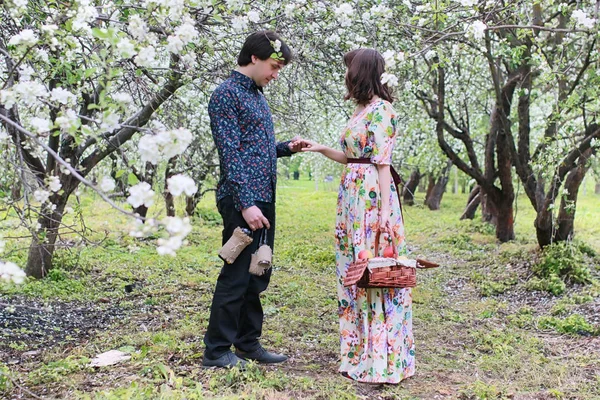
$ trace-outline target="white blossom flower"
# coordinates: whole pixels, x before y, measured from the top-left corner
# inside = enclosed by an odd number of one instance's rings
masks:
[[[4,129],[0,128],[0,141],[1,141],[5,140],[9,138],[8,134]]]
[[[140,154],[142,162],[149,162],[155,165],[161,160],[161,155],[157,141],[154,135],[144,135],[140,140],[138,144],[138,150]]]
[[[132,36],[137,40],[142,41],[145,37],[147,33],[147,28],[146,24],[139,15],[135,14],[130,15],[128,29]]]
[[[25,272],[19,268],[16,264],[8,261],[4,262],[0,261],[0,279],[9,282],[13,282],[16,284],[22,284],[26,276]]]
[[[154,197],[155,193],[147,182],[141,182],[129,188],[129,196],[126,201],[135,208],[145,205],[146,207],[150,207],[154,202]]]
[[[392,50],[386,50],[382,55],[385,61],[386,66],[389,70],[390,69],[394,68],[396,64],[395,52]]]
[[[237,16],[232,18],[231,23],[232,28],[236,31],[243,31],[247,29],[248,27],[248,21],[247,17],[243,16]]]
[[[50,120],[45,118],[36,117],[32,117],[29,121],[29,123],[32,127],[37,133],[43,133],[48,132],[51,130],[52,124]]]
[[[290,3],[285,6],[284,11],[285,16],[289,18],[293,17],[294,12],[296,9],[296,5],[292,3]]]
[[[479,0],[458,0],[458,1],[462,6],[467,7],[471,7],[476,5],[478,1]]]
[[[169,255],[174,257],[176,255],[175,251],[179,249],[183,244],[183,237],[179,236],[172,236],[167,239],[163,239],[161,238],[156,241],[160,246],[156,248],[159,255]]]
[[[37,201],[43,204],[44,203],[47,201],[50,196],[50,192],[49,192],[45,190],[39,189],[34,191],[33,195],[36,200]]]
[[[173,236],[180,236],[184,237],[188,235],[192,230],[192,226],[189,217],[182,218],[178,217],[166,217],[161,221],[165,226],[166,230]]]
[[[19,69],[19,73],[20,77],[19,76],[19,81],[22,82],[30,81],[32,76],[35,72],[31,66],[26,64],[26,65],[21,66]]]
[[[110,192],[114,190],[116,186],[115,182],[111,177],[105,176],[101,179],[100,185],[100,189],[105,192]]]
[[[13,88],[14,93],[27,105],[36,105],[38,102],[38,98],[44,98],[48,96],[48,92],[45,86],[39,82],[31,81],[25,82],[20,82],[14,85]]]
[[[147,135],[141,138],[138,147],[143,162],[150,162],[155,165],[162,159],[169,159],[184,152],[190,144],[193,138],[192,134],[188,129],[180,128],[175,130],[169,131],[163,130],[154,135]]]
[[[254,23],[258,23],[260,21],[260,17],[258,12],[253,10],[253,11],[248,12],[247,17],[248,20]]]
[[[467,35],[475,39],[476,40],[480,40],[484,38],[485,36],[485,30],[487,29],[487,25],[483,22],[478,20],[472,23],[472,24],[468,26],[467,31]]]
[[[167,39],[167,50],[172,53],[177,54],[178,54],[183,50],[184,46],[184,44],[180,37],[171,35]]]
[[[37,48],[36,50],[35,48],[36,58],[39,60],[47,63],[48,61],[49,63],[49,56],[48,52],[44,49]]]
[[[113,100],[117,102],[118,103],[124,104],[128,104],[133,102],[133,99],[131,95],[125,92],[117,92],[112,95]]]
[[[596,22],[596,20],[592,18],[589,18],[585,12],[581,10],[575,10],[572,14],[573,18],[575,18],[577,22],[577,24],[589,29],[593,28],[593,27]]]
[[[130,58],[136,55],[137,53],[133,42],[127,38],[121,38],[118,43],[116,47],[118,51],[120,56],[124,58]]]
[[[189,43],[193,40],[198,36],[198,32],[192,23],[184,23],[175,30],[175,35],[179,37],[179,38],[183,43],[185,45]]]
[[[48,34],[52,35],[59,30],[58,25],[54,24],[46,24],[41,26],[41,31]]]
[[[4,89],[6,90],[0,90],[0,104],[2,104],[8,109],[12,108],[12,106],[16,103],[17,99],[17,96],[15,92],[9,89]]]
[[[351,4],[347,3],[343,3],[334,9],[334,13],[335,13],[338,21],[342,27],[347,27],[351,26],[352,22],[351,16],[354,14],[354,10]]]
[[[241,9],[244,5],[244,0],[226,0],[227,7],[234,11],[237,10]]]
[[[187,176],[180,174],[171,177],[167,179],[168,191],[174,196],[178,196],[184,193],[189,197],[194,195],[197,191],[197,187],[195,184],[193,179]]]
[[[91,28],[90,23],[94,21],[98,16],[98,12],[95,6],[91,5],[88,0],[79,0],[79,6],[74,13],[74,17],[72,20],[72,27],[74,31],[79,31],[90,32]]]
[[[119,115],[116,114],[110,111],[106,111],[103,115],[103,117],[102,121],[100,125],[100,128],[109,132],[112,132],[117,129],[120,128],[119,119]]]
[[[15,35],[9,40],[8,45],[19,45],[32,46],[37,43],[39,39],[33,30],[29,29],[25,29],[19,33],[20,34]]]
[[[67,109],[58,116],[55,121],[56,125],[63,131],[68,132],[75,130],[81,125],[81,121],[75,111],[71,109]]]
[[[51,176],[48,180],[48,186],[52,192],[57,192],[61,189],[62,185],[60,182],[60,181],[59,177],[55,176]]]
[[[393,87],[398,85],[398,79],[396,75],[387,73],[383,73],[381,77],[381,82],[382,84],[386,84],[390,87]]]
[[[65,207],[63,214],[71,214],[75,211],[74,210],[72,207]]]
[[[273,48],[275,52],[280,52],[281,46],[282,44],[280,40],[276,39],[273,43]]]
[[[134,60],[137,65],[145,67],[151,67],[155,61],[156,51],[153,46],[148,46],[141,49],[140,50]]]
[[[51,99],[65,105],[69,103],[70,100],[75,100],[76,96],[69,91],[63,88],[58,87],[60,88],[55,88],[51,91],[50,96]]]

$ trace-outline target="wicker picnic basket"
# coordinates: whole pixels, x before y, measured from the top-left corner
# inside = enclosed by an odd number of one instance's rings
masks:
[[[436,263],[418,258],[414,260],[398,257],[396,241],[390,230],[388,233],[392,240],[392,245],[394,249],[394,257],[377,257],[358,260],[350,264],[344,282],[344,287],[355,285],[362,288],[407,288],[416,286],[416,269],[433,268],[440,266]],[[375,240],[375,249],[379,249],[379,240],[380,232],[377,232]]]

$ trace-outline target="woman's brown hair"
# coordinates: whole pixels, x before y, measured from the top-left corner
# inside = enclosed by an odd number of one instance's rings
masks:
[[[345,82],[348,92],[345,97],[346,100],[353,99],[357,104],[364,105],[368,104],[375,95],[386,101],[392,102],[393,100],[390,90],[387,85],[381,83],[381,76],[385,71],[385,61],[382,55],[377,51],[373,49],[359,49],[348,52],[344,56],[344,62],[348,70],[346,75]]]

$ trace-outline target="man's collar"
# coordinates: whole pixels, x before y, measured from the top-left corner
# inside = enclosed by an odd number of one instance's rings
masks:
[[[263,92],[263,88],[258,86],[254,81],[253,79],[242,73],[236,70],[233,70],[231,74],[231,78],[236,82],[237,82],[243,86],[248,89],[255,89],[261,91],[259,92]]]

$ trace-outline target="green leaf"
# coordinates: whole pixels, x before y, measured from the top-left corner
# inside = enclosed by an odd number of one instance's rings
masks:
[[[118,179],[124,175],[126,171],[124,170],[118,170],[115,175],[115,178]]]
[[[139,183],[139,179],[134,175],[136,174],[130,173],[128,176],[128,183],[131,187],[132,186],[136,184]]]

